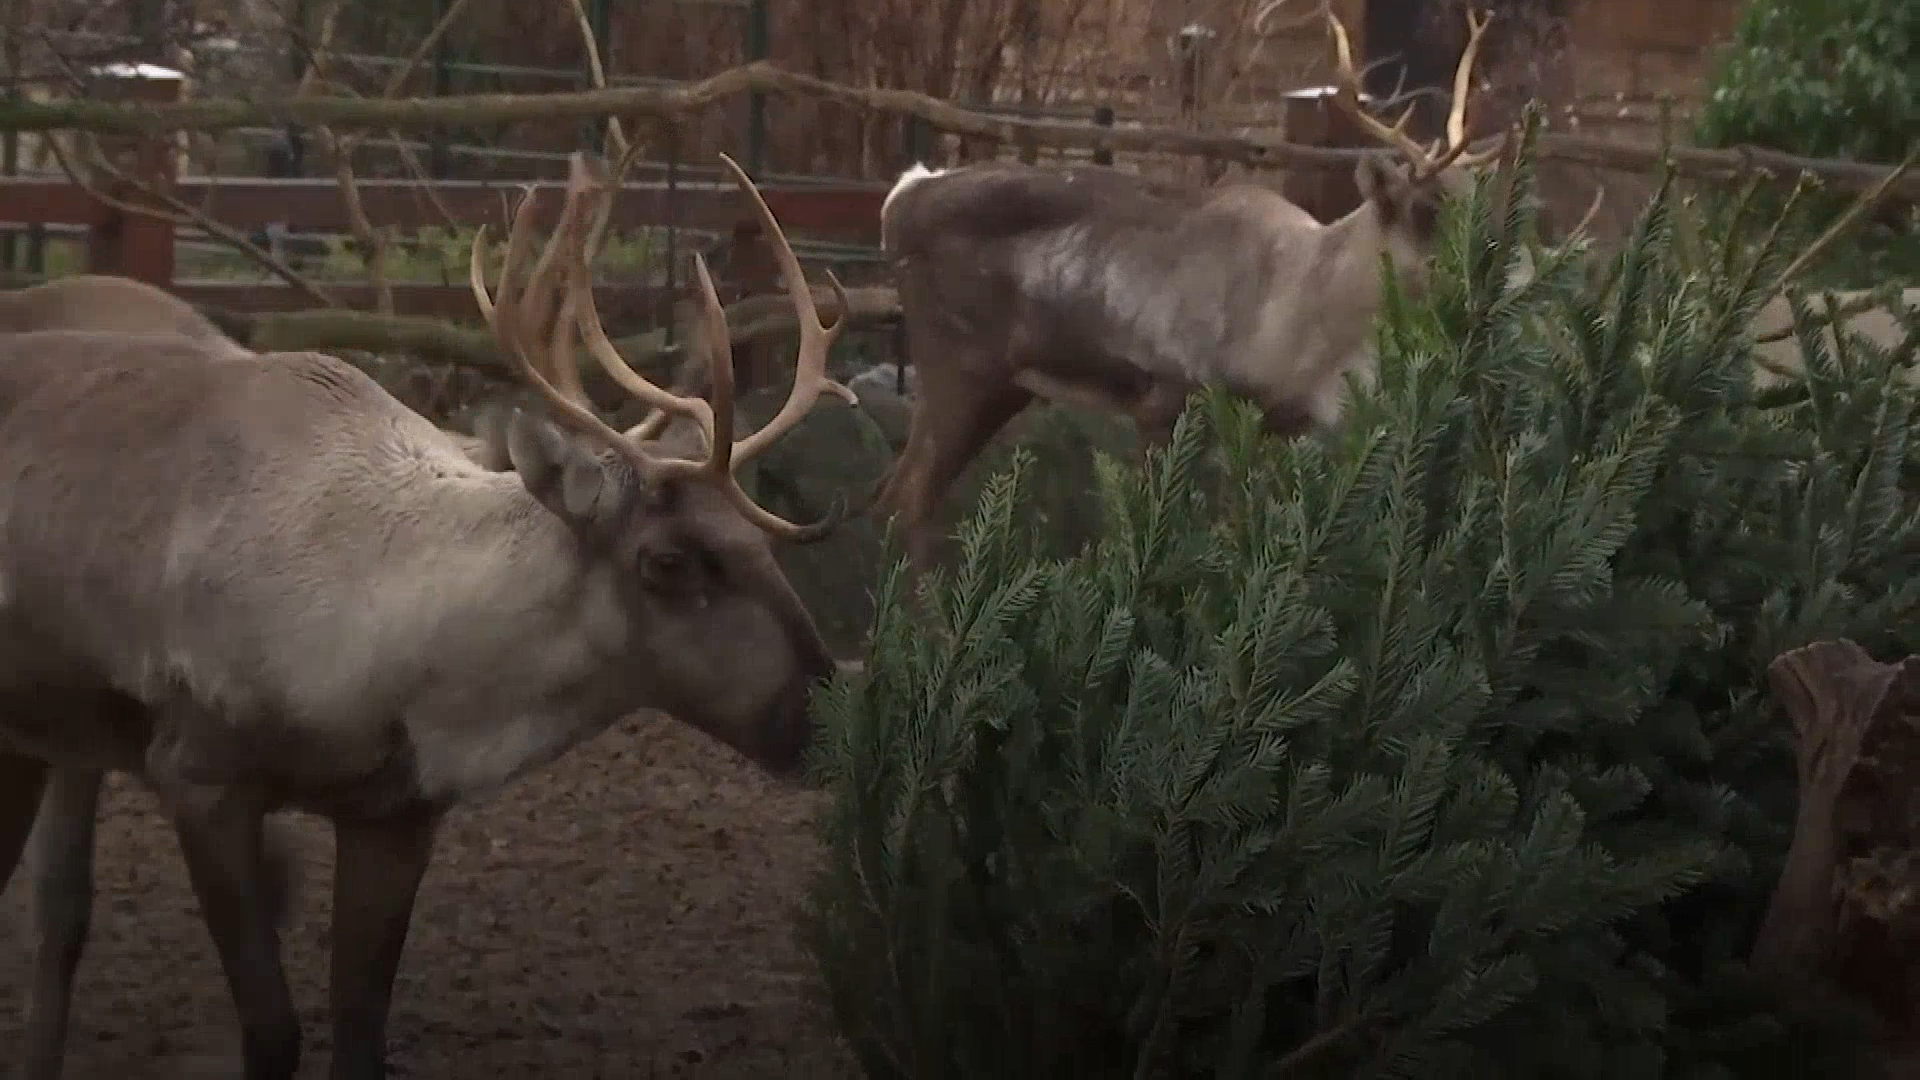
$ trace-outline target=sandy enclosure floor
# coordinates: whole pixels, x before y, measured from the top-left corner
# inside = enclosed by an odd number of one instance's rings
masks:
[[[852,1077],[857,1073],[833,1038],[805,956],[794,939],[792,915],[818,854],[811,832],[812,797],[769,784],[736,756],[664,718],[630,719],[481,807],[457,811],[447,820],[418,902],[396,989],[389,1039],[393,1075],[417,1077]],[[238,1027],[175,842],[143,790],[116,781],[103,806],[92,939],[80,973],[67,1073],[70,1080],[237,1076]],[[293,924],[284,937],[286,961],[307,1038],[302,1076],[324,1077],[327,1052],[325,958],[332,863],[331,831],[315,819],[293,818],[305,857]],[[20,1043],[28,946],[23,887],[18,880],[0,901],[0,1062],[12,1059]]]

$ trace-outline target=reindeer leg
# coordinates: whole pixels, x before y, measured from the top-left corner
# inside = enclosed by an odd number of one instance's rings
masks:
[[[51,768],[32,837],[29,862],[33,875],[33,920],[37,937],[31,987],[28,998],[26,1076],[30,1080],[56,1080],[62,1072],[76,970],[88,940],[94,893],[94,855],[99,796],[105,773],[98,769]]]
[[[336,850],[330,991],[333,1031],[332,1080],[378,1080],[385,1075],[386,1028],[394,980],[403,951],[418,887],[430,860],[440,815],[425,811],[411,811],[392,818],[363,821],[336,821]]]
[[[1179,382],[1156,381],[1135,402],[1130,411],[1139,439],[1140,463],[1144,465],[1150,452],[1157,449],[1163,449],[1171,442],[1175,426],[1185,407],[1186,400],[1191,388],[1190,384]]]
[[[265,865],[265,816],[262,804],[229,789],[207,807],[175,808],[174,823],[190,877],[218,953],[240,1018],[245,1080],[292,1080],[301,1057],[301,1031],[282,967],[272,894],[271,867]]]
[[[48,768],[40,759],[0,750],[0,889],[8,883],[34,829]]]
[[[967,394],[927,395],[930,406],[915,416],[915,430],[895,467],[891,495],[905,537],[909,558],[916,575],[931,567],[941,538],[934,519],[937,508],[959,476],[987,443],[1015,416],[1033,401],[1032,393],[1010,382],[989,386],[974,385]]]

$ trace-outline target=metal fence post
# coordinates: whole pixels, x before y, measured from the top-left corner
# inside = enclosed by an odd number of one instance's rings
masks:
[[[910,115],[905,118],[904,127],[904,145],[906,164],[923,163],[931,156],[932,144],[932,128],[923,118],[916,115]]]
[[[678,272],[680,204],[679,189],[682,149],[682,129],[678,123],[669,121],[664,127],[667,137],[667,156],[665,178],[665,195],[667,215],[665,243],[665,263],[666,277],[663,310],[656,310],[655,323],[665,328],[666,342],[669,346],[676,344],[677,333],[676,304],[679,286]]]
[[[763,172],[765,153],[766,98],[764,93],[756,90],[750,93],[748,100],[748,128],[746,136],[746,165],[748,173],[757,177]],[[745,52],[748,62],[764,60],[769,56],[770,14],[768,0],[748,0]]]
[[[1093,123],[1099,127],[1111,129],[1116,121],[1115,109],[1110,105],[1104,104],[1095,108],[1093,115]],[[1092,159],[1095,165],[1110,166],[1114,164],[1114,153],[1110,146],[1104,142],[1096,145],[1092,152]]]
[[[610,53],[607,42],[610,19],[610,0],[590,0],[587,9],[587,18],[595,55],[590,57],[583,56],[581,81],[584,88],[593,89],[592,72],[596,58],[602,71],[611,80]],[[590,120],[585,123],[584,139],[586,146],[598,153],[607,153],[605,120]]]
[[[451,93],[451,82],[449,33],[442,33],[435,43],[432,52],[433,67],[432,84],[432,96],[436,98],[447,96]],[[430,133],[428,172],[435,179],[445,178],[449,170],[448,131],[444,126],[435,126]],[[435,27],[445,19],[449,0],[434,0],[432,7]]]
[[[288,24],[288,39],[290,62],[290,72],[293,83],[297,85],[303,80],[309,65],[307,39],[310,28],[309,0],[293,0],[293,12]],[[304,176],[304,159],[305,139],[303,126],[289,122],[284,129],[285,155],[284,176]]]

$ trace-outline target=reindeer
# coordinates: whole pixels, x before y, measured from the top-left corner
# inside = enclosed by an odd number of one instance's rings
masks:
[[[1269,429],[1288,436],[1335,424],[1341,412],[1344,376],[1372,379],[1372,319],[1381,301],[1380,259],[1389,258],[1401,289],[1416,294],[1423,288],[1442,199],[1499,149],[1468,155],[1464,112],[1485,18],[1469,14],[1470,38],[1457,69],[1445,147],[1427,147],[1362,111],[1346,31],[1329,12],[1343,83],[1337,100],[1365,127],[1412,160],[1404,169],[1369,155],[1355,168],[1363,205],[1327,225],[1268,188],[1243,183],[1208,189],[1097,166],[1051,168],[996,161],[936,171],[917,164],[900,176],[881,209],[882,246],[896,276],[910,359],[920,378],[905,447],[872,498],[901,521],[911,561],[924,568],[936,539],[929,518],[959,474],[997,432],[1036,398],[1127,415],[1147,446],[1165,444],[1191,390],[1220,383],[1260,404]]]
[[[247,351],[190,304],[166,291],[134,279],[112,275],[82,274],[58,278],[24,288],[0,292],[0,335],[53,330],[84,330],[108,332],[177,334],[212,348]]]
[[[391,986],[438,822],[450,806],[484,798],[636,710],[660,709],[710,734],[778,776],[797,777],[810,735],[809,696],[835,666],[769,545],[822,539],[839,517],[797,526],[752,503],[732,471],[791,428],[829,386],[824,361],[841,324],[823,325],[783,233],[744,171],[723,158],[771,237],[804,328],[790,400],[772,422],[735,442],[726,337],[709,335],[714,402],[670,396],[627,368],[601,331],[578,227],[607,194],[576,154],[558,228],[529,269],[533,191],[517,207],[495,293],[485,287],[483,232],[473,247],[471,285],[488,325],[545,409],[514,414],[502,434],[513,471],[488,472],[354,366],[317,353],[240,355],[177,335],[48,330],[0,337],[0,687],[0,884],[11,874],[50,770],[125,770],[154,789],[177,834],[238,1010],[248,1080],[292,1078],[302,1049],[259,865],[264,815],[288,807],[329,817],[337,833],[330,989],[334,1080],[382,1077]],[[708,449],[700,458],[663,458],[608,427],[544,374],[580,340],[622,386],[699,427]],[[36,1027],[28,1075],[44,1080],[60,1073],[60,1050]],[[704,262],[695,262],[709,324],[724,319]],[[34,986],[36,1013],[43,993],[71,994],[70,984]],[[224,752],[181,755],[196,742]]]
[[[0,867],[11,867],[23,859],[31,869],[33,920],[36,938],[28,1001],[26,1075],[32,1080],[49,1080],[60,1072],[76,967],[90,932],[96,820],[105,769],[48,764],[39,787],[15,785],[0,793]],[[0,293],[0,335],[59,330],[175,335],[213,352],[251,355],[189,304],[157,287],[120,276],[81,274]],[[264,919],[283,926],[296,875],[291,843],[284,834],[262,833],[260,849],[251,856],[260,869],[255,892]],[[14,826],[22,814],[35,815],[29,836],[21,836]],[[38,795],[38,814],[30,806]]]

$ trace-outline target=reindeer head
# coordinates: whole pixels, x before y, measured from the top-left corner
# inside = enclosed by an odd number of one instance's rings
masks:
[[[1334,38],[1337,55],[1336,103],[1366,130],[1406,157],[1405,165],[1389,163],[1383,156],[1369,155],[1356,166],[1356,185],[1382,226],[1384,243],[1405,289],[1415,294],[1424,288],[1442,206],[1446,200],[1471,189],[1473,169],[1499,156],[1500,146],[1468,155],[1465,116],[1472,85],[1474,64],[1491,15],[1468,10],[1469,38],[1455,71],[1445,140],[1426,147],[1406,134],[1404,127],[1414,111],[1411,107],[1391,127],[1370,115],[1360,103],[1360,86],[1346,29],[1329,7],[1323,8]]]
[[[798,261],[757,189],[731,159],[723,158],[779,249],[783,273],[803,326],[794,387],[783,409],[760,430],[737,442],[733,440],[732,367],[725,319],[704,261],[695,257],[707,322],[702,340],[712,367],[712,402],[670,394],[630,369],[607,338],[595,308],[588,253],[610,210],[613,187],[603,162],[575,153],[559,226],[528,271],[532,191],[515,212],[497,291],[490,297],[483,272],[484,228],[474,241],[469,278],[482,313],[519,374],[545,402],[547,417],[518,412],[501,428],[502,451],[534,499],[569,526],[591,568],[586,580],[604,592],[605,624],[645,701],[727,743],[777,774],[797,768],[810,736],[807,707],[811,689],[835,669],[816,627],[774,558],[771,541],[811,542],[837,526],[842,507],[814,525],[793,525],[758,506],[739,485],[733,471],[798,423],[824,390],[851,400],[852,394],[825,376],[825,360],[842,324],[822,325]],[[695,421],[706,442],[700,457],[671,457],[606,425],[588,408],[574,368],[574,347],[579,340],[618,384],[649,404]]]

